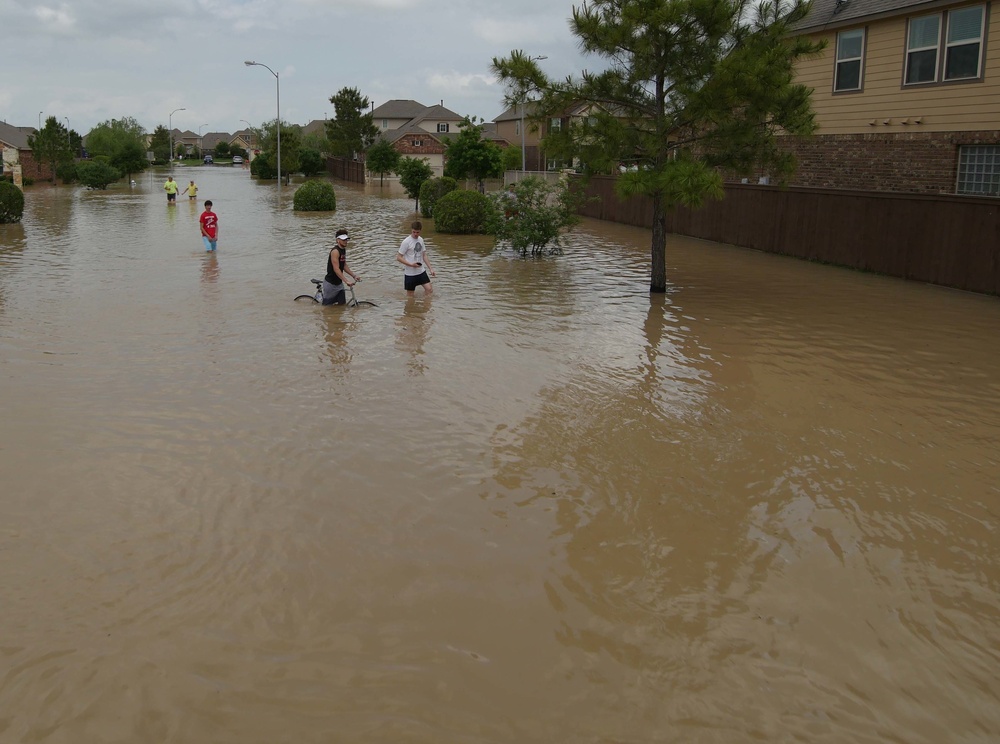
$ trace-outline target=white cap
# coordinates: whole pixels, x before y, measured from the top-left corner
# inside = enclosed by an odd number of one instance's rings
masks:
[[[347,231],[341,230],[336,233],[336,238],[347,241],[349,238]]]

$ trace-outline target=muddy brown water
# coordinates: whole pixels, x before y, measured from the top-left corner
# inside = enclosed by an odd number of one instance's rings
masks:
[[[407,302],[394,254],[411,218],[412,202],[394,193],[337,184],[337,215],[295,215],[290,193],[222,166],[176,170],[182,184],[193,175],[220,215],[219,255],[205,257],[197,229],[198,204],[165,205],[161,173],[145,174],[133,189],[30,188],[23,225],[0,227],[0,742],[299,742],[988,742],[1000,733],[1000,300],[671,236],[666,296],[648,296],[648,231],[588,220],[573,231],[561,257],[525,261],[493,250],[488,239],[427,233],[436,277],[434,297]],[[354,310],[293,304],[321,269],[335,227],[352,232],[349,261],[364,280],[357,292],[380,307]]]

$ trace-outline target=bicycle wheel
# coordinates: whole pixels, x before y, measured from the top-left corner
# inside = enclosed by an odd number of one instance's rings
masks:
[[[354,306],[364,305],[368,306],[377,307],[379,306],[375,303],[370,301],[360,300],[362,301],[356,301],[355,305]]]
[[[311,300],[314,304],[319,302],[314,295],[303,294],[295,297],[293,301]]]

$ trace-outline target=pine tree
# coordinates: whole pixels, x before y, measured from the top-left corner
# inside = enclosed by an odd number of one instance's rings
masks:
[[[573,124],[546,136],[541,144],[547,156],[578,162],[587,172],[617,172],[625,166],[616,186],[620,196],[645,195],[653,201],[650,292],[666,292],[666,212],[676,205],[695,207],[723,196],[723,173],[743,174],[759,168],[780,179],[794,170],[794,159],[777,145],[779,133],[808,134],[815,128],[809,89],[794,83],[794,62],[823,48],[792,33],[793,25],[807,13],[810,4],[803,0],[767,0],[755,6],[748,0],[592,0],[573,10],[571,27],[584,51],[604,58],[606,70],[560,81],[548,79],[531,57],[518,49],[505,59],[494,58],[492,70],[508,88],[508,105],[535,98],[532,119],[539,122],[572,114]]]

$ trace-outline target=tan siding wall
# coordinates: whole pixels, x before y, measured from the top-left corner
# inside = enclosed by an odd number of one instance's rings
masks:
[[[902,88],[905,47],[906,17],[901,17],[873,22],[867,25],[866,54],[862,92],[832,94],[837,30],[813,35],[813,39],[828,38],[828,47],[820,56],[800,63],[798,80],[814,89],[813,104],[818,125],[817,134],[851,134],[933,132],[947,132],[973,130],[992,130],[1000,128],[1000,13],[994,12],[988,16],[984,81]],[[921,123],[901,124],[907,117],[912,121],[920,117]]]

